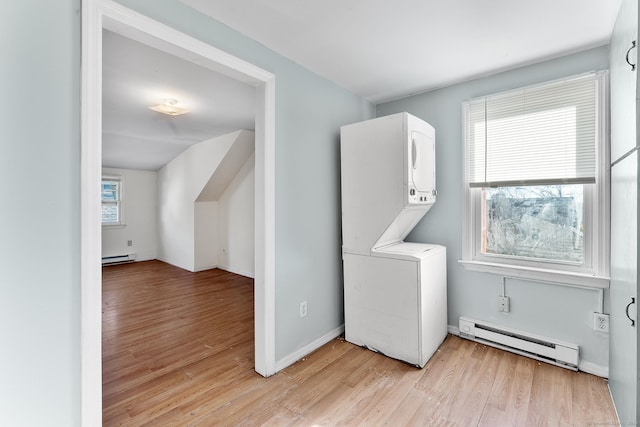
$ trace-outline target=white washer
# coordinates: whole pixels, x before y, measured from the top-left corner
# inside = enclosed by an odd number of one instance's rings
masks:
[[[422,368],[447,336],[446,252],[445,246],[409,243],[400,243],[368,256],[344,253],[345,301],[345,340]]]
[[[345,338],[351,342],[417,366],[423,367],[447,335],[446,250],[443,246],[402,241],[436,201],[435,178],[435,130],[428,124],[406,112],[341,127],[342,216],[345,311]]]

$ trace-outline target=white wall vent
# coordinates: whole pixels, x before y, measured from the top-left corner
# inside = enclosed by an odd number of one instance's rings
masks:
[[[459,320],[459,326],[460,336],[465,338],[498,348],[572,370],[577,370],[579,350],[577,345],[571,344],[521,331],[461,316]]]
[[[102,265],[130,262],[135,261],[136,257],[136,253],[132,253],[128,254],[118,255],[102,257]]]

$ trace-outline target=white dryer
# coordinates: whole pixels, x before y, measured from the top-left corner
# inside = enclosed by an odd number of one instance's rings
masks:
[[[428,124],[406,112],[341,127],[342,222],[345,308],[345,338],[351,342],[422,368],[447,335],[446,265],[446,249],[438,245],[404,242],[403,240],[436,201],[435,176],[435,130]]]

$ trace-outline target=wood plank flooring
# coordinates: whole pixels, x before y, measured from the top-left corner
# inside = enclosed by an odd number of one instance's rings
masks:
[[[103,425],[108,426],[259,426],[384,426],[566,426],[615,425],[617,420],[605,380],[585,373],[577,373],[458,338],[450,335],[423,370],[418,369],[353,345],[339,337],[271,378],[264,378],[253,371],[253,280],[219,270],[190,273],[158,261],[149,261],[103,268]]]

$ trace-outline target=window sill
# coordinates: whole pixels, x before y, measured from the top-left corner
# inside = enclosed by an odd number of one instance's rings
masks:
[[[608,277],[592,275],[581,273],[560,271],[547,269],[493,263],[481,261],[475,261],[459,260],[458,262],[467,270],[497,274],[498,275],[531,280],[560,285],[593,289],[608,289],[610,280]]]

